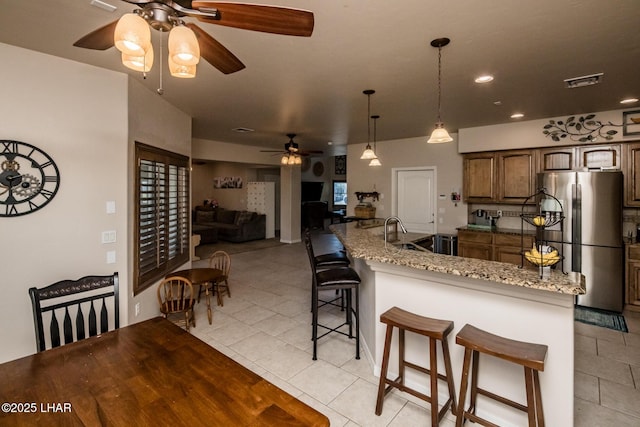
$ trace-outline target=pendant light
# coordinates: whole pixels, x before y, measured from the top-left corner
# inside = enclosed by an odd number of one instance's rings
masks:
[[[438,116],[435,128],[427,142],[430,143],[442,143],[449,142],[453,140],[445,128],[441,118],[441,54],[442,48],[450,43],[450,38],[438,38],[431,41],[431,46],[438,48]]]
[[[376,140],[377,142],[377,125],[376,127],[377,120],[381,117],[378,115],[372,115],[371,118],[373,120],[374,138],[373,136],[374,146],[373,148],[374,154],[377,152]],[[376,166],[381,166],[381,163],[379,159],[376,154],[376,157],[370,160],[369,166],[375,167]]]
[[[364,90],[363,92],[368,98],[368,109],[367,120],[368,134],[367,145],[363,153],[359,159],[366,160],[370,160],[376,158],[375,152],[371,149],[370,140],[370,96],[375,93],[375,90]]]

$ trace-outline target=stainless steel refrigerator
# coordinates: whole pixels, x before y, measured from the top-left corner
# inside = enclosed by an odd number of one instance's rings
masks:
[[[548,241],[551,246],[562,245],[563,265],[564,272],[581,272],[586,278],[586,294],[577,297],[577,305],[618,312],[623,311],[624,295],[624,252],[622,222],[623,173],[618,171],[548,172],[538,174],[538,188],[544,188],[546,192],[557,199],[537,200],[542,211],[558,211],[558,201],[561,206],[565,218],[561,227],[557,224],[551,230],[540,232],[538,237]]]

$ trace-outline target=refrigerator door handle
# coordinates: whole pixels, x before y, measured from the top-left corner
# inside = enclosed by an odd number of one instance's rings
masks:
[[[581,272],[582,270],[582,261],[581,246],[582,236],[581,237],[582,229],[582,211],[581,207],[582,203],[582,186],[579,184],[572,184],[572,196],[573,200],[572,207],[572,239],[571,243],[572,247],[571,254],[572,252],[572,271]]]

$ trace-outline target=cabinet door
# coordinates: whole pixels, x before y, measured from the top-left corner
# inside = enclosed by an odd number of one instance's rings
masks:
[[[506,234],[494,234],[494,260],[496,261],[520,265],[522,262],[522,251],[530,249],[533,245],[533,236],[524,235],[526,236]]]
[[[493,260],[492,245],[485,245],[474,243],[458,242],[458,255],[462,257],[472,258],[486,260]]]
[[[557,148],[539,149],[539,169],[541,172],[556,171],[569,171],[575,169],[575,148],[571,147],[565,147],[561,148]]]
[[[626,160],[625,181],[625,206],[640,207],[640,143],[631,143],[626,146],[626,151],[625,156]]]
[[[590,169],[590,170],[604,168],[608,168],[621,169],[621,144],[609,144],[611,145],[591,146],[581,146],[577,148],[578,156],[578,169],[585,168]]]
[[[636,306],[640,306],[640,261],[627,262],[627,280],[626,299],[626,303]]]
[[[466,202],[492,202],[496,200],[496,184],[495,157],[492,153],[474,153],[464,155],[464,166],[463,197]]]
[[[486,232],[480,232],[461,230],[458,234],[458,256],[487,260],[493,260],[492,233]]]
[[[518,150],[502,152],[496,154],[498,171],[498,202],[504,203],[519,204],[524,203],[528,197],[535,193],[536,158],[534,150]],[[531,199],[530,203],[535,203],[535,199]]]

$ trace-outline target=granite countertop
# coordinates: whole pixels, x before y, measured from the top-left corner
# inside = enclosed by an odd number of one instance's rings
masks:
[[[349,252],[352,257],[383,263],[388,263],[423,270],[496,282],[509,285],[575,295],[584,294],[586,290],[583,276],[576,273],[564,274],[560,271],[552,270],[550,277],[541,280],[538,269],[530,268],[521,268],[517,265],[419,251],[398,249],[392,246],[385,247],[383,237],[379,234],[373,233],[368,229],[358,228],[355,222],[344,224],[334,224],[329,227]],[[411,240],[404,241],[416,240],[416,236],[412,236]],[[423,237],[430,236],[423,233]]]

